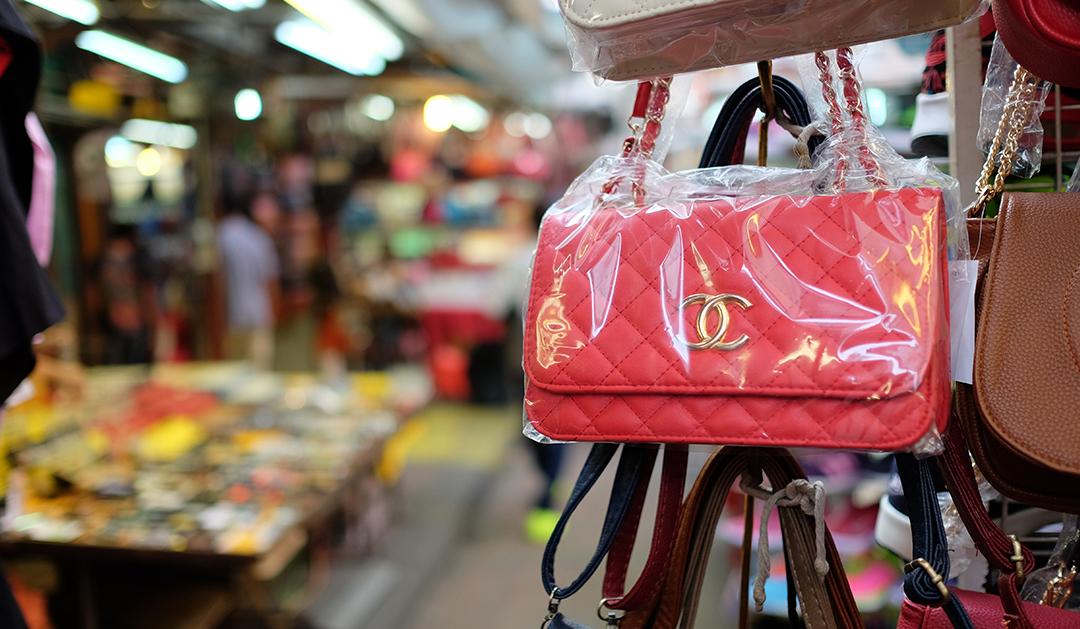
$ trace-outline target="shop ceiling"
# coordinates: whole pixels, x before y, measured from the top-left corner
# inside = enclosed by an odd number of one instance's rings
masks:
[[[538,107],[545,107],[552,82],[568,74],[569,66],[561,23],[554,0],[344,0],[364,6],[386,23],[404,42],[404,53],[374,77],[356,77],[313,59],[275,41],[275,28],[301,14],[285,0],[97,0],[100,17],[92,26],[81,25],[38,7],[33,0],[14,0],[38,28],[47,49],[74,57],[73,43],[80,32],[88,28],[103,29],[183,59],[191,69],[191,75],[219,83],[290,78],[303,87],[296,94],[328,98],[342,97],[374,89],[415,93],[437,88],[444,81],[486,98]],[[91,60],[77,60],[65,70],[74,75],[90,73]],[[246,3],[258,8],[230,11],[225,6],[241,7]]]

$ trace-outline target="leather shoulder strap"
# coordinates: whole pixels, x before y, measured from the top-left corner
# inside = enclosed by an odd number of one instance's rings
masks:
[[[566,587],[559,587],[556,582],[554,566],[556,551],[571,517],[608,465],[619,448],[619,444],[599,443],[593,446],[544,551],[541,566],[541,577],[544,589],[554,602],[573,595],[590,579],[603,561],[628,510],[635,490],[642,475],[646,478],[650,475],[657,451],[656,446],[642,446],[626,445],[620,459],[596,550],[582,571]]]
[[[947,542],[929,460],[917,460],[912,454],[896,453],[895,458],[907,505],[911,531],[913,560],[905,569],[904,588],[905,594],[912,602],[943,609],[957,629],[974,629],[971,619],[957,597],[951,596],[944,582],[948,578],[950,567]]]

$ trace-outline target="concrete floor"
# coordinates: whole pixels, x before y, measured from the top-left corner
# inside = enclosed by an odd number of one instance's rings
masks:
[[[400,487],[400,511],[396,523],[375,557],[339,566],[323,596],[310,609],[306,617],[316,629],[474,629],[479,626],[501,629],[539,626],[547,600],[538,577],[542,547],[526,541],[522,524],[541,483],[520,431],[520,416],[516,410],[478,410],[470,407],[439,406],[417,418]],[[594,549],[614,469],[610,469],[591,492],[568,529],[558,557],[557,570],[560,582],[566,582],[587,560]],[[707,582],[698,626],[722,629],[735,624],[727,617],[725,556],[716,557]],[[577,595],[563,604],[563,611],[580,622],[599,627],[595,614],[600,595],[599,575]],[[588,445],[570,445],[559,490],[566,495],[588,452]],[[652,513],[645,513],[638,540],[650,540]],[[643,562],[644,556],[636,556],[631,568],[632,575]]]

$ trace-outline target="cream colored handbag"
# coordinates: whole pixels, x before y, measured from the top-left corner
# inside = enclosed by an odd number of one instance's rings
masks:
[[[979,12],[983,0],[559,0],[568,29],[568,41],[575,71],[590,71],[611,80],[643,79],[850,45],[922,32],[957,24]]]

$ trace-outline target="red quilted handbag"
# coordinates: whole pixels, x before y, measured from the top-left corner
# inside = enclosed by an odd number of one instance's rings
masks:
[[[993,0],[993,12],[999,35],[1012,56],[1023,66],[1042,79],[1070,87],[1080,87],[1080,4],[1075,0]]]
[[[590,207],[548,212],[541,228],[525,320],[526,415],[537,432],[557,440],[689,443],[888,450],[908,449],[948,415],[949,387],[945,281],[945,213],[939,188],[884,189],[884,177],[874,177],[880,188],[863,192],[843,192],[848,158],[837,159],[833,195],[710,197],[699,202],[692,193],[668,203],[645,204],[641,182],[635,182],[633,199],[605,194]],[[861,102],[849,50],[837,53],[851,125],[865,135]],[[829,57],[817,55],[835,134],[842,131],[840,98],[833,92]],[[880,172],[865,144],[854,152],[866,173]]]

